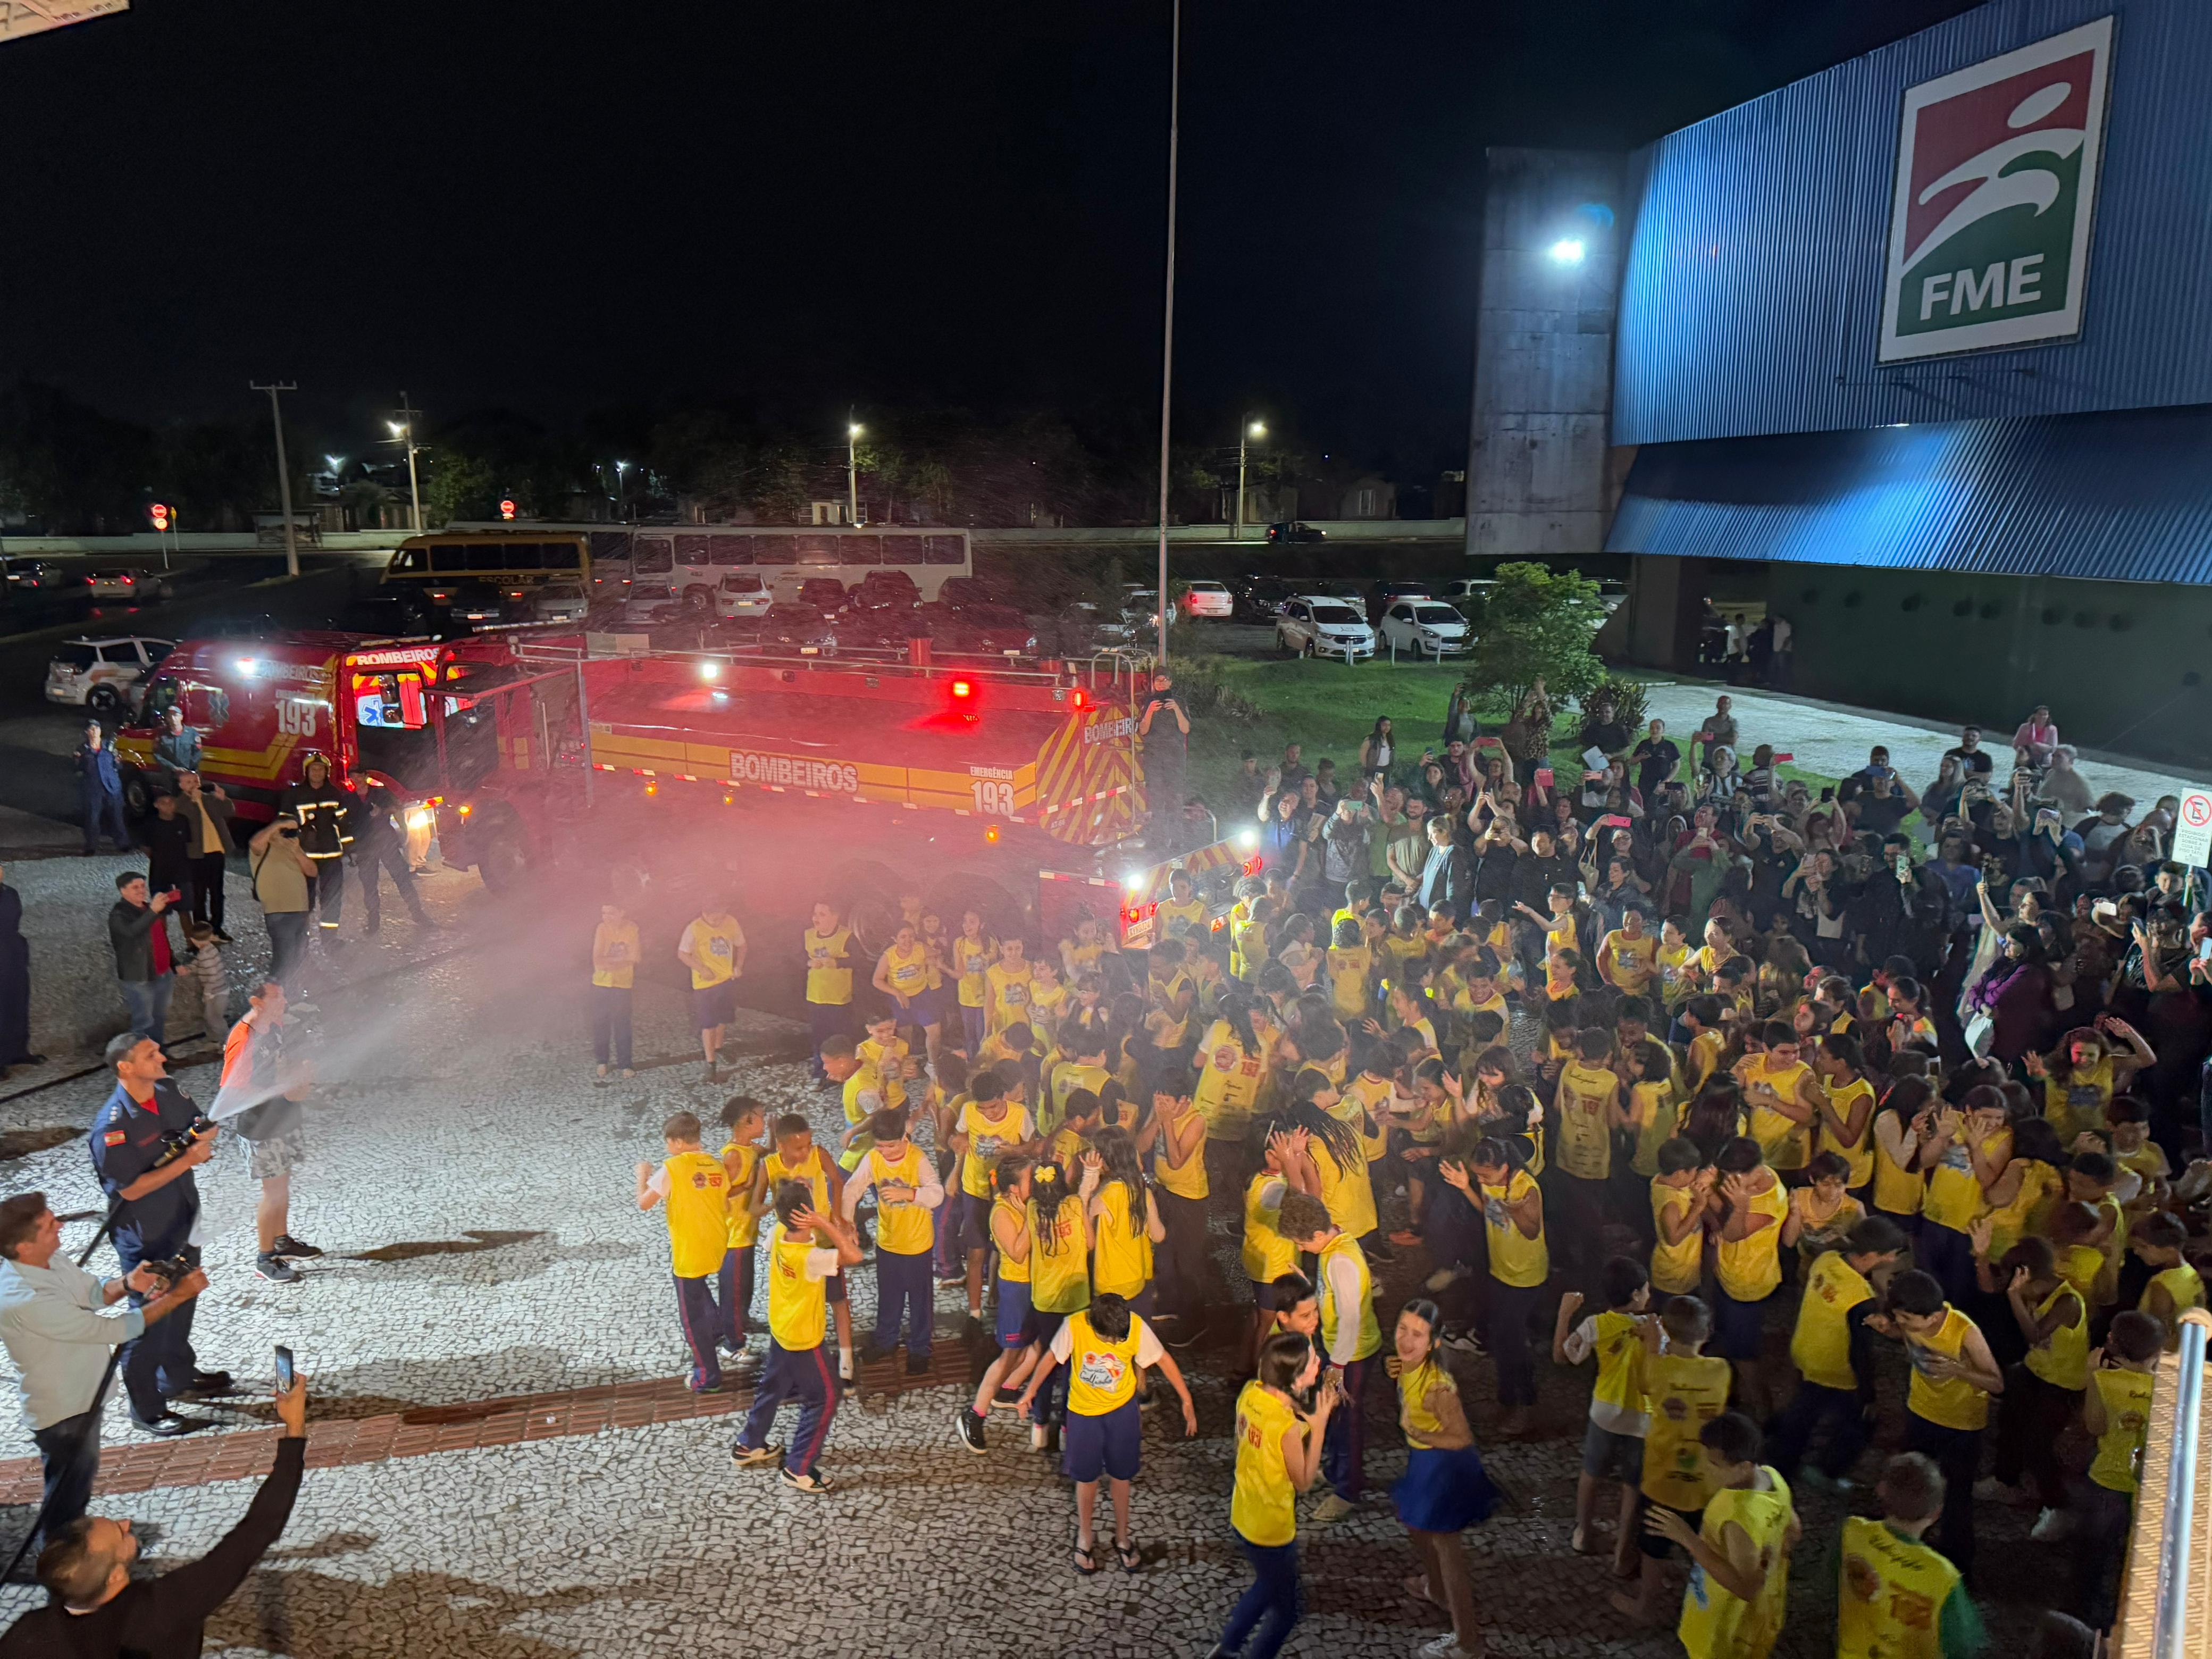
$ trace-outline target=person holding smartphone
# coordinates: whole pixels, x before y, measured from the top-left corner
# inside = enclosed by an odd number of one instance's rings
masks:
[[[1186,754],[1191,720],[1174,691],[1171,676],[1164,670],[1153,675],[1152,694],[1140,716],[1138,727],[1153,827],[1150,836],[1170,852],[1180,847]]]
[[[162,914],[181,896],[175,888],[150,895],[146,875],[128,870],[115,878],[118,898],[109,913],[108,927],[118,982],[130,1015],[130,1031],[163,1044],[173,983],[173,961]]]
[[[282,813],[249,841],[248,860],[254,894],[262,905],[271,948],[270,978],[284,985],[288,994],[297,992],[297,969],[305,948],[315,866],[300,846],[300,825],[297,818]]]
[[[204,1644],[205,1622],[245,1580],[289,1522],[303,1477],[307,1407],[306,1379],[295,1375],[275,1393],[276,1411],[282,1426],[272,1468],[239,1524],[200,1559],[158,1577],[134,1580],[130,1571],[142,1547],[131,1520],[83,1516],[57,1530],[39,1557],[37,1571],[52,1601],[21,1617],[0,1639],[0,1659],[55,1654],[198,1654]]]

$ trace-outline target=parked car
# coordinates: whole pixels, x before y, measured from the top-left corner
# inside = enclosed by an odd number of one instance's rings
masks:
[[[1271,524],[1267,526],[1267,539],[1271,544],[1317,543],[1326,540],[1325,532],[1304,521],[1286,521]]]
[[[1339,599],[1325,595],[1299,595],[1285,601],[1278,615],[1275,631],[1278,647],[1289,654],[1342,656],[1349,663],[1376,653],[1376,634],[1358,611]]]
[[[1177,608],[1185,618],[1192,620],[1205,617],[1227,620],[1233,615],[1234,599],[1226,586],[1218,581],[1194,580],[1183,584],[1176,600]]]
[[[1496,585],[1494,578],[1454,578],[1434,586],[1434,597],[1453,605],[1479,602],[1486,598]]]
[[[1430,599],[1434,597],[1431,584],[1425,581],[1395,580],[1375,583],[1368,591],[1365,609],[1366,617],[1371,624],[1379,625],[1382,615],[1391,605],[1401,599]]]
[[[173,585],[169,574],[118,568],[92,571],[84,577],[90,597],[97,600],[119,600],[137,603],[149,603],[166,600],[173,595]]]
[[[969,605],[997,606],[1003,603],[1003,599],[992,583],[983,579],[970,576],[947,578],[941,586],[936,603],[955,612]]]
[[[800,580],[796,595],[796,603],[811,606],[827,617],[834,616],[845,607],[848,595],[844,584],[836,578],[811,577]]]
[[[1298,591],[1282,578],[1265,575],[1243,578],[1235,588],[1235,614],[1245,621],[1258,623],[1273,623],[1283,603]]]
[[[848,610],[911,609],[921,604],[920,592],[912,578],[903,571],[896,570],[870,571],[848,594]]]
[[[61,567],[49,561],[31,557],[0,559],[0,567],[4,567],[6,584],[10,587],[21,591],[51,590],[61,585],[65,580]]]
[[[632,588],[618,603],[617,612],[619,622],[629,626],[651,625],[674,620],[683,614],[684,607],[670,588],[665,585],[646,589]]]
[[[1051,649],[1064,656],[1083,656],[1133,646],[1136,641],[1136,630],[1124,617],[1091,601],[1076,601],[1067,605],[1037,631],[1040,641],[1049,639]]]
[[[872,652],[904,656],[914,636],[931,636],[932,629],[917,608],[849,609],[835,621],[838,655]]]
[[[538,623],[580,623],[586,619],[590,603],[581,585],[575,583],[551,583],[529,591],[518,620]]]
[[[830,621],[813,605],[795,601],[778,601],[757,617],[741,617],[726,624],[724,632],[730,640],[775,654],[835,654],[838,641]]]
[[[1122,592],[1122,617],[1135,629],[1157,636],[1160,615],[1158,599],[1158,589],[1155,584],[1125,584]]]
[[[426,635],[441,638],[447,630],[441,626],[442,612],[431,606],[418,595],[376,592],[360,596],[349,601],[333,619],[333,626],[340,631],[399,637]]]
[[[1036,630],[1022,613],[1007,606],[970,605],[955,611],[940,605],[921,606],[917,614],[927,628],[936,650],[957,654],[999,655],[1009,652],[1036,653],[1039,643]]]
[[[1610,579],[1600,579],[1598,584],[1600,602],[1606,615],[1610,616],[1624,604],[1628,595],[1627,585],[1624,581]]]
[[[1468,649],[1472,641],[1467,620],[1455,607],[1431,599],[1401,599],[1393,603],[1384,613],[1380,626],[1382,644],[1398,650],[1437,658]]]
[[[143,684],[174,647],[176,641],[148,636],[81,637],[63,642],[50,661],[44,693],[47,702],[85,707],[97,714],[116,713],[135,706],[142,692]]]
[[[758,571],[738,571],[723,575],[715,590],[715,614],[725,620],[743,616],[756,616],[764,613],[775,601],[769,583]]]

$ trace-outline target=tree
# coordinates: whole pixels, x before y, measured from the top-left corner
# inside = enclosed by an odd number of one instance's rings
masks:
[[[1471,692],[1502,694],[1507,707],[1517,707],[1539,677],[1554,698],[1586,694],[1603,678],[1605,670],[1589,646],[1605,617],[1596,584],[1572,570],[1558,574],[1533,562],[1503,564],[1494,572],[1495,582],[1473,625],[1476,641],[1467,660],[1464,684]]]

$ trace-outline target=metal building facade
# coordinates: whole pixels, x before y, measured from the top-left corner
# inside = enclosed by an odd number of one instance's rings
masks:
[[[1669,136],[1632,158],[1629,198],[1635,207],[1621,294],[1613,403],[1613,442],[1626,445],[2212,403],[2212,6],[2204,0],[1996,0],[1992,3]],[[2115,17],[2109,105],[2079,338],[1882,368],[1875,364],[1881,296],[1901,103],[1906,88],[2106,15]]]

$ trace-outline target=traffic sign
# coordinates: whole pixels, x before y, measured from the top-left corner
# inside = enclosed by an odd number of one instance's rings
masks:
[[[2182,793],[2172,851],[2173,861],[2198,868],[2212,867],[2212,793],[2203,789],[2187,789]]]
[[[516,514],[516,503],[511,499],[504,499],[499,503],[501,520],[513,520]]]
[[[169,509],[164,503],[155,502],[151,505],[149,510],[153,523],[157,531],[165,531],[167,526]]]

